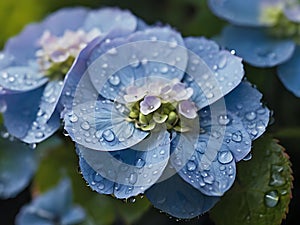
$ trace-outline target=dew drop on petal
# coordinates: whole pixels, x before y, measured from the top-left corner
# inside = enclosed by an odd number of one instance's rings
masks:
[[[245,114],[245,118],[249,121],[251,121],[255,119],[256,119],[256,113],[252,111],[250,112],[249,112]]]
[[[253,154],[249,153],[243,158],[244,161],[248,161],[252,159],[252,155]]]
[[[114,140],[115,138],[115,134],[109,129],[105,130],[102,134],[102,136],[106,141],[110,142]]]
[[[137,181],[137,177],[138,179],[137,173],[133,172],[135,173],[131,173],[129,176],[129,180],[128,180],[131,185],[132,183],[132,185],[136,183]]]
[[[111,76],[109,79],[110,84],[116,86],[120,84],[120,78],[118,76],[114,75],[115,76]]]
[[[186,169],[191,172],[195,170],[197,167],[197,165],[194,161],[190,160],[189,160],[186,165]]]
[[[240,131],[236,131],[238,132],[233,133],[231,139],[233,140],[231,141],[237,142],[238,142],[238,143],[242,141],[243,137],[241,132]]]
[[[231,120],[230,119],[227,115],[220,115],[218,120],[219,124],[224,126],[229,124]]]
[[[7,109],[7,105],[5,101],[4,100],[0,100],[0,113],[5,113]]]
[[[89,130],[90,128],[90,124],[86,121],[85,121],[80,124],[82,125],[80,125],[83,130]]]
[[[218,157],[219,162],[223,164],[225,164],[229,163],[233,160],[233,156],[231,152],[229,151],[221,151],[223,152],[219,152]]]

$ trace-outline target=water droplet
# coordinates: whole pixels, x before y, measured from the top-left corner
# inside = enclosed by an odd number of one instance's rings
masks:
[[[213,184],[214,180],[214,177],[210,175],[207,175],[207,176],[203,178],[203,181],[208,184]]]
[[[70,122],[73,123],[77,122],[78,120],[78,119],[77,115],[73,113],[73,115],[72,113],[69,117]]]
[[[103,69],[108,68],[108,64],[106,63],[105,62],[102,66],[102,68],[105,68]]]
[[[241,104],[237,104],[236,107],[239,111],[240,110],[243,108],[243,105]]]
[[[113,86],[118,86],[116,85],[120,84],[120,80],[119,76],[113,75],[115,76],[111,76],[109,79],[110,84],[115,85]]]
[[[112,48],[108,50],[108,54],[114,55],[117,54],[117,49],[116,48]]]
[[[255,118],[256,120],[256,113],[252,111],[247,113],[246,112],[245,118],[250,121],[254,120]]]
[[[209,100],[210,99],[214,97],[214,94],[210,92],[211,93],[207,93],[206,96]]]
[[[43,138],[44,137],[44,133],[40,131],[36,133],[35,136],[37,139]]]
[[[197,167],[197,165],[194,161],[190,160],[189,160],[186,165],[186,169],[191,172],[192,171],[194,171]]]
[[[275,191],[270,191],[265,194],[264,199],[266,206],[271,208],[276,206],[278,203],[280,198],[278,193],[275,189]]]
[[[136,198],[134,197],[130,197],[128,200],[128,202],[133,203],[137,202],[136,201]],[[130,191],[132,191],[131,189]]]
[[[30,145],[29,143],[29,147],[32,149],[35,149],[37,145],[36,143],[32,143]]]
[[[284,178],[282,174],[283,170],[283,167],[278,165],[272,165],[271,168],[271,172],[269,185],[272,186],[278,187],[283,185],[286,183],[285,176]]]
[[[227,62],[227,58],[226,55],[222,55],[219,60],[218,65],[219,68],[221,69],[225,67]]]
[[[145,162],[142,158],[138,158],[135,163],[136,167],[140,168],[144,167],[145,163]]]
[[[231,120],[230,119],[227,115],[220,115],[219,118],[218,123],[219,121],[219,124],[224,126],[229,124]]]
[[[113,132],[109,129],[105,130],[102,134],[102,136],[106,141],[111,142],[115,139],[115,136]]]
[[[243,138],[242,133],[240,131],[236,131],[238,132],[233,133],[231,139],[235,142],[241,142]]]
[[[173,48],[177,47],[178,44],[176,40],[172,40],[169,44],[170,47]]]
[[[105,187],[106,186],[102,183],[98,183],[98,187],[97,185],[98,189],[103,190]]]
[[[138,179],[137,173],[131,173],[129,176],[129,180],[128,180],[131,185],[132,183],[132,185],[136,183],[137,181],[137,177]]]
[[[252,155],[253,154],[249,153],[243,158],[244,161],[248,161],[252,159]]]
[[[219,162],[225,164],[229,163],[233,160],[233,156],[231,152],[229,151],[221,151],[223,152],[219,152],[218,157]]]
[[[90,128],[90,126],[88,122],[86,121],[85,121],[81,123],[81,128],[84,130],[89,130]]]
[[[161,150],[159,153],[160,155],[164,155],[165,154],[165,150]]]
[[[5,113],[5,112],[7,109],[7,105],[5,101],[4,100],[0,100],[0,113]]]
[[[163,66],[160,70],[161,73],[167,73],[169,69],[168,68],[167,66]]]

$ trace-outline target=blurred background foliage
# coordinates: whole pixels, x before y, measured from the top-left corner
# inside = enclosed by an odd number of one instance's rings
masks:
[[[114,6],[127,9],[150,24],[158,23],[171,25],[185,36],[205,36],[210,38],[218,34],[226,22],[215,17],[208,9],[205,0],[89,0],[0,0],[0,50],[4,45],[6,40],[19,32],[29,22],[39,21],[50,13],[60,8],[68,6],[84,6],[94,8],[106,6]],[[97,196],[97,201],[78,173],[76,155],[75,151],[66,151],[74,148],[67,139],[67,143],[58,142],[47,147],[42,156],[41,166],[32,184],[15,199],[0,201],[1,224],[10,225],[20,206],[31,199],[29,190],[34,187],[34,191],[42,191],[57,182],[59,178],[67,175],[72,177],[75,195],[75,201],[85,204],[89,210],[88,214],[96,216],[99,220],[98,224],[157,224],[198,224],[213,225],[207,214],[199,218],[186,221],[178,221],[174,218],[170,218],[157,210],[152,208],[146,200],[140,199],[127,203],[120,201],[112,201],[110,197]],[[281,224],[298,224],[297,217],[297,211],[300,207],[300,164],[296,162],[300,157],[299,147],[300,143],[300,100],[287,91],[277,78],[275,69],[257,69],[245,64],[246,76],[264,95],[264,102],[274,112],[272,121],[267,133],[280,140],[280,144],[285,147],[293,165],[294,177],[293,197],[287,217]],[[85,225],[97,224],[90,220],[85,223]]]

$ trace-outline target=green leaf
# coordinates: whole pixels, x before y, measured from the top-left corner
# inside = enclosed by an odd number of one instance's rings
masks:
[[[62,143],[58,146],[53,145],[52,149],[45,150],[45,148],[41,149],[42,160],[39,168],[34,180],[34,191],[43,192],[56,184],[62,177],[67,176],[72,180],[73,192],[74,201],[82,206],[86,210],[87,216],[86,220],[80,225],[106,225],[111,224],[117,220],[121,220],[128,224],[130,224],[140,218],[150,205],[146,199],[131,199],[131,202],[126,203],[121,200],[114,199],[112,196],[102,195],[92,191],[87,185],[82,176],[78,171],[78,158],[74,148],[74,143],[70,142],[60,142]]]
[[[277,141],[267,136],[255,141],[252,152],[253,156],[250,161],[239,162],[237,167],[238,175],[235,183],[231,190],[227,192],[218,204],[214,207],[210,213],[210,217],[214,220],[217,225],[239,225],[243,224],[256,225],[279,225],[286,215],[291,197],[292,181],[293,180],[290,160],[283,147],[279,145]]]

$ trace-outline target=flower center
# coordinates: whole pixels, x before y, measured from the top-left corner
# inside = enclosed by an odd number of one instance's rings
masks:
[[[282,8],[279,4],[276,8],[276,6],[272,7],[268,7],[263,10],[262,16],[262,20],[267,21],[271,24],[273,24],[274,25],[269,28],[269,33],[273,36],[277,38],[288,38],[292,39],[298,44],[300,44],[300,23],[295,22],[288,19],[284,13],[283,10],[283,6]]]
[[[180,132],[185,132],[189,130],[186,121],[197,118],[197,109],[194,103],[189,100],[193,93],[193,88],[186,88],[185,85],[175,78],[174,80],[170,81],[149,82],[141,87],[132,86],[127,88],[127,92],[124,97],[130,112],[128,116],[128,121],[135,123],[135,126],[145,131],[153,130],[157,124],[165,124],[168,130],[174,130]]]
[[[94,29],[87,33],[85,31],[78,29],[80,30],[74,31],[66,30],[62,37],[58,37],[50,33],[48,30],[44,32],[40,39],[39,38],[38,44],[41,48],[36,51],[37,61],[39,65],[42,72],[51,79],[59,79],[64,77],[69,70],[77,56],[78,56],[80,52],[90,41],[99,36],[100,32],[98,29]]]

